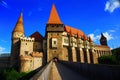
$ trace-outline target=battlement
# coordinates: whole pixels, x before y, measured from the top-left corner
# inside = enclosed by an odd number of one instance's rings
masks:
[[[23,41],[28,41],[32,42],[35,41],[35,38],[27,37],[20,37],[20,40]]]

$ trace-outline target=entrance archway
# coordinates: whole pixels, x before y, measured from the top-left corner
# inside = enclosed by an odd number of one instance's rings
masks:
[[[57,62],[58,60],[57,56],[56,58],[55,56],[53,59],[54,62]]]

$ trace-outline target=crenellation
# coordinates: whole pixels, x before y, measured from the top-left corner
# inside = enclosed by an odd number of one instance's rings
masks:
[[[34,42],[35,39],[30,37],[20,37],[21,42],[22,41],[25,41]]]

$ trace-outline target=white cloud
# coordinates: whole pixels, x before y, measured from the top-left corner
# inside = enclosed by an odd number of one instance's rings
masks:
[[[97,42],[95,41],[100,40],[101,34],[100,35],[96,35],[92,33],[91,34],[87,35],[91,37],[94,42]],[[107,39],[108,42],[110,40],[113,39],[113,36],[107,32],[103,33],[103,34]]]
[[[1,0],[0,0],[0,4],[6,8],[8,8],[8,5],[5,1]]]
[[[105,9],[103,10],[108,11],[111,13],[114,12],[115,9],[120,8],[120,1],[118,0],[110,0],[106,2]]]
[[[113,36],[107,32],[103,33],[103,34],[107,39],[108,41],[114,38],[113,37]]]
[[[5,48],[0,46],[0,53],[4,51],[5,49]]]
[[[114,30],[109,30],[109,32],[117,32]]]
[[[92,33],[87,36],[90,36],[93,41],[96,41],[100,39],[100,35],[96,35],[96,36]]]

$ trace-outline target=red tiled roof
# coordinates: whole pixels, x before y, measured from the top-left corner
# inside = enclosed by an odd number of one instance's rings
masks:
[[[77,34],[79,39],[81,35],[82,36],[85,34],[80,30],[79,29]]]
[[[83,35],[83,39],[86,40],[89,38],[85,35]]]
[[[78,32],[78,30],[74,28],[71,27],[71,34],[77,34]]]
[[[43,36],[38,32],[33,33],[30,37],[36,38],[35,39],[35,41],[39,42],[43,41]]]
[[[23,23],[22,14],[23,13],[21,13],[19,18],[13,31],[16,32],[20,32],[24,33]]]
[[[53,3],[52,7],[49,19],[47,23],[50,24],[62,24],[62,23],[59,17],[58,13],[54,4]]]
[[[64,30],[69,33],[71,28],[70,26],[66,26],[65,25]]]
[[[81,35],[82,36],[85,34],[80,30],[76,29],[69,26],[65,26],[64,28],[64,32],[65,30],[68,34],[69,32],[72,37],[74,34],[77,35],[78,39]]]

